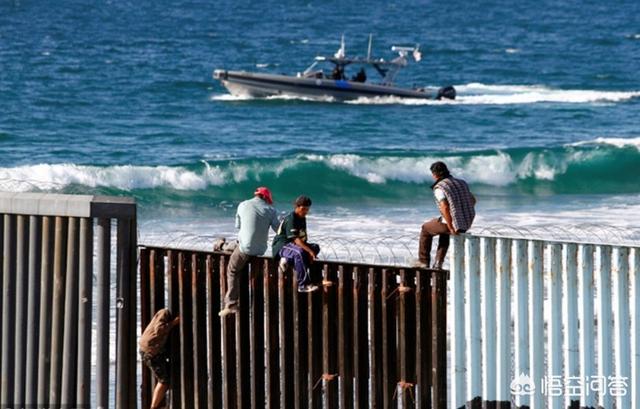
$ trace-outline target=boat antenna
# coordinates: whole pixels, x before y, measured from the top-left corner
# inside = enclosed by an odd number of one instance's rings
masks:
[[[369,39],[368,50],[367,59],[369,60],[371,59],[372,45],[372,35],[370,32]]]
[[[342,34],[341,40],[341,44],[340,49],[333,55],[337,58],[344,58],[346,54],[344,36],[344,34]]]

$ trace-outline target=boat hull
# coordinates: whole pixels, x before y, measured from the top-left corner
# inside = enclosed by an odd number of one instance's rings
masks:
[[[265,97],[283,95],[317,99],[351,100],[361,98],[384,97],[416,98],[421,99],[436,99],[438,93],[419,90],[404,89],[396,87],[350,81],[321,78],[306,78],[281,75],[254,73],[238,71],[215,70],[214,75],[231,94],[236,96]]]

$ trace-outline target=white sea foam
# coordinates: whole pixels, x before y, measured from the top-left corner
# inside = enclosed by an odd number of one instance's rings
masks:
[[[36,189],[56,189],[75,184],[91,187],[108,187],[126,190],[167,187],[180,190],[200,190],[205,188],[209,185],[223,185],[229,180],[238,182],[246,179],[246,174],[241,167],[235,167],[230,170],[224,170],[217,166],[211,166],[207,165],[203,171],[199,173],[180,167],[156,166],[134,166],[128,165],[104,167],[86,166],[71,164],[40,164],[10,168],[0,168],[0,182],[13,181],[11,191],[28,191]]]
[[[307,97],[303,96],[293,95],[281,94],[283,95],[277,95],[269,96],[263,99],[272,100],[298,100],[302,101],[321,102],[335,102],[335,98],[327,96],[317,97]]]
[[[447,159],[453,173],[471,182],[481,183],[499,186],[505,186],[514,182],[516,179],[513,172],[514,164],[511,157],[507,154],[499,151],[496,155],[477,156],[473,157],[466,163],[460,158],[452,158],[453,160]]]
[[[367,158],[356,155],[349,154],[339,155],[332,155],[321,159],[331,168],[344,170],[350,174],[365,179],[371,183],[384,183],[388,180],[394,180],[419,183],[428,180],[430,176],[429,165],[434,161],[431,157],[411,158],[393,157]]]
[[[255,99],[256,98],[246,95],[242,95],[222,94],[211,95],[210,100],[215,101],[246,101]]]
[[[258,100],[289,101],[293,101],[297,100],[301,101],[322,102],[335,102],[334,98],[330,97],[313,97],[315,98],[292,95],[275,95],[262,98],[248,95],[217,94],[211,96],[210,99],[212,101],[245,101]]]
[[[619,148],[632,147],[636,147],[640,152],[640,137],[629,138],[609,137],[599,137],[593,140],[575,142],[567,146],[602,145],[610,145]]]
[[[345,101],[346,104],[359,105],[392,105],[396,104],[403,105],[441,105],[449,103],[454,103],[454,101],[448,100],[435,100],[412,98],[404,98],[393,96],[387,96],[383,97],[361,97],[354,100]],[[437,89],[433,91],[437,93]]]
[[[431,175],[429,167],[435,160],[443,159],[430,156],[414,157],[382,157],[370,158],[357,155],[348,154],[344,155],[332,155],[325,157],[317,155],[308,159],[322,161],[332,168],[342,170],[354,176],[365,179],[369,182],[378,184],[390,181],[396,181],[408,183],[423,183],[431,181]],[[499,152],[493,154],[466,158],[459,156],[447,156],[446,160],[453,173],[473,183],[482,183],[497,186],[505,186],[515,182],[518,177],[524,178],[532,176],[541,179],[550,179],[548,165],[541,161],[532,161],[526,165],[526,171],[521,171],[518,166],[507,153]],[[560,171],[565,171],[566,167]]]
[[[222,186],[249,181],[259,181],[266,177],[292,177],[285,174],[306,163],[313,162],[332,170],[345,173],[374,184],[397,182],[418,184],[431,182],[429,167],[435,160],[445,160],[453,173],[472,183],[479,183],[496,186],[505,186],[516,183],[519,179],[552,180],[565,173],[571,164],[589,162],[599,155],[607,155],[603,151],[595,149],[587,150],[570,149],[566,152],[557,154],[540,151],[529,152],[523,159],[516,160],[507,152],[500,151],[474,155],[450,153],[438,156],[431,155],[417,156],[363,156],[355,154],[334,154],[330,155],[302,154],[281,160],[239,161],[223,159],[215,162],[201,161],[202,166],[194,168],[179,166],[138,166],[128,165],[101,167],[72,164],[39,164],[0,169],[0,188],[12,191],[55,190],[71,185],[114,188],[125,190],[163,188],[192,191],[205,189],[211,186]],[[620,146],[640,146],[640,138],[635,139],[599,138],[597,142]]]
[[[569,103],[573,104],[588,103],[600,103],[605,102],[609,103],[620,102],[635,98],[640,97],[640,91],[610,91],[588,90],[568,90],[551,88],[541,85],[490,85],[479,83],[469,83],[455,86],[458,95],[455,100],[435,100],[393,97],[382,97],[360,98],[345,103],[360,105],[387,105],[391,104],[414,105],[439,105],[452,104],[475,105],[501,105],[546,103]],[[436,87],[431,87],[436,92]]]
[[[457,102],[463,104],[494,104],[498,105],[539,103],[543,102],[560,103],[584,103],[607,102],[619,102],[640,97],[640,91],[610,91],[588,90],[568,90],[551,88],[540,85],[489,85],[477,83],[455,86],[458,92]]]

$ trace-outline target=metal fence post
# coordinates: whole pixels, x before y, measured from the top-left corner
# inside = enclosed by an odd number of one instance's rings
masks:
[[[574,244],[565,244],[564,248],[565,252],[564,267],[564,282],[565,286],[563,314],[564,314],[565,342],[564,348],[565,354],[565,384],[570,384],[570,377],[579,376],[579,356],[578,352],[579,348],[577,311],[578,302],[577,297],[578,284],[577,279],[577,246]],[[570,406],[572,401],[570,396],[566,396],[565,405]]]
[[[595,354],[594,341],[594,320],[593,303],[594,297],[593,274],[593,247],[589,245],[579,245],[580,289],[579,317],[580,321],[580,361],[581,375],[582,379],[591,379],[595,374],[593,363],[593,358]],[[596,403],[594,393],[586,388],[582,388],[580,400],[581,407],[595,407]]]
[[[14,358],[14,338],[15,334],[14,329],[15,319],[14,315],[15,307],[15,288],[16,262],[15,258],[16,248],[16,242],[15,238],[16,230],[16,216],[4,214],[3,268],[2,307],[2,340],[1,363],[0,394],[0,405],[11,405],[13,402],[14,376],[13,372]]]
[[[15,314],[16,326],[15,330],[14,373],[14,393],[13,404],[17,406],[24,405],[25,401],[26,348],[26,329],[29,324],[26,320],[27,316],[28,258],[28,249],[29,239],[28,235],[29,229],[27,216],[17,215],[16,260],[16,299]]]
[[[50,382],[49,399],[51,405],[60,405],[60,399],[62,372],[62,347],[64,323],[65,278],[66,255],[67,235],[67,218],[63,217],[55,217],[54,267],[52,323]]]
[[[531,377],[534,381],[539,383],[544,376],[544,344],[538,340],[544,339],[544,313],[543,308],[544,304],[543,267],[543,246],[542,241],[529,241],[528,246],[529,253],[528,255],[529,277],[529,318],[530,330],[529,334],[530,354],[530,372]],[[531,400],[531,407],[545,407],[544,397],[541,385],[536,388]]]
[[[69,218],[68,223],[68,235],[66,273],[65,277],[66,283],[64,308],[63,350],[62,369],[62,375],[61,394],[60,401],[63,406],[71,405],[75,403],[75,387],[77,371],[78,302],[78,239],[79,222],[77,218]]]
[[[614,290],[613,294],[615,310],[614,330],[615,334],[615,359],[616,379],[621,380],[626,379],[627,386],[631,375],[630,364],[630,341],[629,293],[629,265],[628,260],[629,252],[628,248],[615,247],[613,253],[613,270]],[[627,408],[631,407],[630,396],[627,389],[627,394],[616,396],[616,403],[618,408]]]
[[[450,309],[449,317],[451,317],[453,324],[451,328],[451,361],[450,365],[451,377],[451,408],[457,408],[465,404],[465,373],[467,370],[465,358],[465,336],[464,332],[465,326],[464,275],[463,265],[464,255],[464,236],[452,236],[452,248],[450,253],[451,267],[451,301],[449,305]]]
[[[38,371],[38,342],[39,324],[40,294],[41,282],[39,274],[40,273],[42,240],[42,221],[41,217],[35,216],[30,216],[29,227],[29,250],[28,285],[27,338],[26,355],[25,406],[35,405],[37,401]]]
[[[513,268],[515,299],[515,318],[514,322],[515,344],[515,377],[521,379],[530,376],[529,355],[529,344],[528,311],[528,283],[527,246],[525,240],[516,240],[514,243],[514,257]],[[518,395],[516,398],[516,404],[520,406],[530,404],[529,396],[525,395]]]
[[[111,223],[110,219],[104,218],[99,218],[97,225],[97,258],[96,262],[97,270],[97,285],[96,292],[97,298],[96,302],[97,306],[96,318],[97,322],[96,345],[96,385],[97,405],[98,409],[105,409],[109,407],[109,392],[108,388],[109,380],[109,347],[110,343],[109,324],[110,295],[111,233]]]
[[[497,337],[498,341],[497,352],[498,357],[496,379],[497,377],[497,400],[501,402],[511,402],[511,396],[510,388],[511,378],[511,287],[511,241],[508,239],[498,239],[496,244],[497,272],[497,288],[498,306]]]
[[[480,264],[479,239],[474,237],[468,237],[465,241],[465,272],[466,294],[465,314],[466,351],[466,359],[468,363],[467,382],[467,402],[481,398],[482,394],[481,364],[482,360],[481,351],[481,316],[480,293]]]
[[[638,409],[640,406],[640,336],[638,336],[640,329],[640,248],[634,248],[630,256],[631,264],[631,270],[630,274],[633,292],[631,298],[632,302],[631,306],[633,310],[632,315],[632,319],[631,334],[635,334],[632,340],[632,357],[631,362],[632,366],[630,383],[631,393],[632,409]]]
[[[496,390],[496,339],[495,335],[497,330],[496,319],[496,242],[494,238],[481,238],[482,282],[482,294],[483,298],[482,309],[482,338],[483,342],[482,359],[482,378],[483,386],[482,395],[484,400],[493,401],[497,401]]]
[[[563,365],[562,358],[562,274],[562,245],[553,243],[549,245],[549,261],[548,265],[549,279],[547,317],[549,325],[548,330],[548,343],[550,351],[547,375],[549,380],[562,375],[562,369]],[[549,396],[549,409],[559,409],[563,408],[562,396]]]
[[[78,329],[78,357],[76,399],[79,406],[84,406],[88,407],[90,403],[91,357],[91,332],[93,296],[93,219],[87,218],[82,218],[80,222],[79,269],[79,289],[78,298],[79,306]]]
[[[613,355],[612,350],[613,328],[612,295],[611,266],[612,247],[608,246],[598,246],[599,254],[598,279],[598,304],[597,308],[598,330],[598,376],[605,379],[609,376],[613,376]],[[610,394],[599,394],[598,399],[598,406],[608,408],[613,406],[613,401]]]
[[[49,404],[50,349],[51,343],[51,316],[52,310],[51,306],[52,300],[53,266],[54,236],[53,230],[55,218],[46,216],[42,220],[42,245],[40,277],[41,284],[39,324],[38,361],[37,396],[37,403],[45,405]]]

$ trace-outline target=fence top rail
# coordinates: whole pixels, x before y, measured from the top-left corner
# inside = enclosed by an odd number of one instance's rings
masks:
[[[0,192],[0,214],[8,214],[42,216],[79,217],[104,218],[133,219],[136,215],[136,204],[133,198],[125,197],[82,195],[75,195],[44,193],[6,192]]]
[[[448,273],[448,270],[438,270],[427,268],[418,268],[410,266],[390,265],[363,263],[357,262],[329,260],[318,259],[317,262],[327,265],[349,267],[356,267],[364,269],[374,268],[380,270],[415,270],[426,271],[430,273]],[[212,251],[208,251],[200,249],[181,248],[170,246],[158,246],[141,244],[137,247],[141,249],[167,251],[171,251],[197,253],[207,255],[224,255],[229,256],[232,254],[228,252]],[[260,260],[271,260],[273,257],[265,256],[257,256],[256,258]]]

